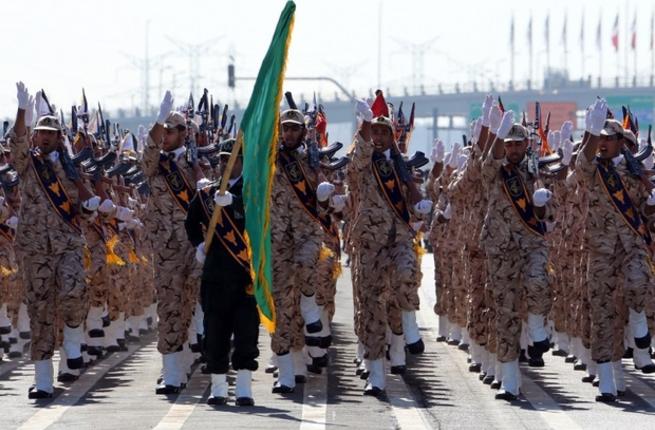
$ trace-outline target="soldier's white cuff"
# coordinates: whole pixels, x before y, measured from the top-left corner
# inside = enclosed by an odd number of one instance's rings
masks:
[[[116,214],[116,218],[120,221],[125,222],[129,222],[133,217],[133,211],[125,207],[119,206],[117,208]]]
[[[116,210],[116,205],[110,199],[106,199],[104,200],[103,200],[98,209],[98,211],[104,214],[108,214],[114,212],[112,211]]]
[[[94,196],[84,201],[82,204],[83,209],[84,209],[90,212],[93,212],[97,210],[100,204],[100,197],[96,196]]]

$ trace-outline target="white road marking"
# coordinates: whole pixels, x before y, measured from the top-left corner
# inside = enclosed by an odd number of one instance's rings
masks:
[[[18,368],[27,365],[30,361],[23,359],[18,360],[4,361],[0,366],[0,377],[1,377],[12,372]]]
[[[543,390],[532,380],[523,373],[522,378],[521,391],[524,396],[538,412],[542,419],[553,429],[583,429],[572,419],[559,407],[558,403]]]
[[[638,377],[632,374],[627,371],[624,371],[626,385],[628,389],[637,395],[649,405],[655,409],[655,391],[648,384],[644,382]]]
[[[522,392],[524,396],[537,411],[545,423],[550,427],[554,429],[560,429],[564,428],[573,430],[582,428],[565,413],[554,400],[533,381],[527,375],[522,374]],[[427,325],[433,335],[437,335],[438,318],[432,311],[434,299],[429,299],[423,287],[418,290],[422,297],[422,305],[419,312],[423,325]],[[464,367],[460,354],[458,354],[450,348],[445,348],[451,356],[456,355],[460,355],[454,359],[456,364],[462,373],[462,378],[466,380]],[[503,420],[500,408],[491,406],[489,410],[493,411],[494,417],[499,424],[499,428],[503,427]]]
[[[86,372],[82,374],[76,382],[62,393],[50,404],[45,408],[41,409],[33,415],[19,427],[19,430],[38,430],[45,429],[58,420],[70,407],[74,405],[99,381],[103,378],[105,374],[128,358],[136,351],[141,348],[141,345],[130,345],[127,352],[118,352],[103,360],[96,364]]]
[[[424,415],[411,394],[405,382],[402,378],[395,376],[391,377],[387,376],[387,384],[386,391],[392,411],[396,419],[399,429],[404,430],[420,430],[431,429],[432,427]]]
[[[210,379],[208,375],[204,375],[198,369],[192,375],[185,390],[181,393],[171,407],[168,412],[154,428],[154,430],[176,430],[181,429],[202,398],[209,385]]]
[[[300,430],[322,430],[326,428],[327,402],[327,369],[324,369],[320,375],[313,374],[309,376],[307,381],[304,385],[303,402],[301,417],[302,421],[300,425]]]

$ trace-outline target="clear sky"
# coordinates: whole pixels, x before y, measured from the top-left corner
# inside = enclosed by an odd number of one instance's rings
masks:
[[[515,19],[515,79],[526,80],[530,71],[527,36],[528,21],[533,16],[533,79],[540,80],[546,63],[545,18],[550,15],[550,65],[563,68],[565,58],[562,37],[564,19],[567,15],[568,74],[577,79],[583,73],[598,76],[600,55],[596,47],[596,32],[600,16],[602,24],[603,76],[612,80],[618,72],[634,74],[633,50],[626,52],[633,20],[637,16],[637,71],[647,77],[651,72],[651,18],[655,0],[551,0],[547,1],[517,0],[490,1],[478,0],[439,1],[435,0],[297,0],[296,22],[287,72],[288,76],[330,75],[361,95],[378,86],[378,40],[381,44],[380,86],[399,90],[422,82],[428,91],[438,84],[449,86],[456,82],[507,81],[510,76],[510,21]],[[0,12],[3,59],[0,69],[0,116],[13,115],[16,106],[14,81],[23,80],[32,91],[43,87],[53,102],[67,107],[78,100],[83,85],[92,104],[100,100],[108,111],[143,105],[143,67],[147,26],[148,30],[150,59],[150,103],[157,106],[162,90],[173,88],[178,102],[189,95],[191,69],[198,76],[197,87],[207,86],[222,101],[247,100],[251,86],[241,81],[234,93],[226,88],[228,56],[233,55],[238,76],[252,76],[256,73],[285,0],[182,1],[156,0],[73,1],[22,0],[4,2]],[[314,90],[330,98],[336,89],[329,84],[290,84],[288,88],[309,93]],[[618,11],[619,17],[619,54],[611,46],[611,32]],[[584,62],[579,38],[583,11],[584,15]],[[193,58],[181,51],[185,46],[201,54]],[[382,34],[378,39],[378,19],[381,10]]]

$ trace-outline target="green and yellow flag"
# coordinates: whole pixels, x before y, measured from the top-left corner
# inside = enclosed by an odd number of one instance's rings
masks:
[[[259,71],[249,103],[244,113],[240,126],[239,137],[243,139],[243,194],[246,216],[246,239],[251,258],[251,268],[254,294],[258,305],[261,321],[269,332],[275,331],[275,310],[272,295],[272,275],[270,213],[270,199],[278,142],[279,109],[281,102],[286,61],[294,21],[295,3],[289,0],[282,11],[270,45]]]

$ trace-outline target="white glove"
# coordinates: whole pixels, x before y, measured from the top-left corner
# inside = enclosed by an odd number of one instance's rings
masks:
[[[441,163],[444,161],[445,151],[444,145],[443,141],[439,140],[440,139],[435,139],[433,143],[433,147],[431,155],[431,161],[434,163]]]
[[[652,152],[642,163],[646,171],[647,170],[653,170],[653,168],[655,164],[654,154]]]
[[[507,136],[513,124],[514,119],[514,115],[512,110],[507,110],[504,114],[501,122],[496,133],[495,132],[496,136],[500,139],[505,139]]]
[[[487,95],[482,105],[482,121],[481,126],[490,127],[490,114],[493,104],[493,98],[491,95]]]
[[[649,195],[648,200],[647,198],[646,204],[649,206],[654,206],[655,204],[655,189],[653,189]]]
[[[233,195],[228,191],[224,192],[226,193],[220,196],[219,191],[216,191],[214,195],[214,203],[219,206],[224,207],[231,205],[233,202]]]
[[[459,153],[460,147],[459,143],[455,143],[449,159],[448,164],[453,169],[457,168],[459,157]]]
[[[471,141],[473,144],[477,144],[479,140],[481,132],[482,124],[482,120],[483,119],[479,118],[474,121],[472,128],[471,135]]]
[[[366,101],[362,99],[358,99],[356,102],[356,107],[357,115],[365,122],[371,122],[373,118],[373,113],[369,105]]]
[[[451,157],[452,153],[451,152],[447,152],[445,155],[444,161],[445,165],[450,165]]]
[[[430,200],[424,199],[415,204],[414,209],[420,214],[429,214],[432,208],[432,201]]]
[[[550,147],[550,148],[554,150],[552,143],[553,141],[553,136],[554,132],[553,130],[549,130],[547,136],[547,140]]]
[[[14,230],[16,230],[18,222],[18,218],[15,216],[10,216],[5,223],[7,226]]]
[[[328,182],[321,182],[318,186],[316,192],[317,200],[320,202],[324,202],[328,200],[335,191],[335,186]]]
[[[22,81],[21,81],[16,84],[17,89],[18,109],[27,110],[29,107],[30,98],[28,90]]]
[[[4,205],[5,199],[3,196],[0,196],[0,207]]]
[[[337,195],[333,195],[330,201],[330,205],[336,213],[337,212],[342,212],[345,207],[347,199],[347,196],[343,194],[335,194]]]
[[[126,207],[118,206],[117,209],[115,217],[120,221],[127,223],[133,219],[134,212]]]
[[[195,259],[201,264],[204,264],[206,256],[204,249],[205,245],[205,242],[202,242],[201,244],[196,247]]]
[[[450,220],[452,215],[452,208],[450,204],[451,203],[448,203],[442,214],[442,215],[445,219]]]
[[[599,136],[601,131],[602,130],[607,119],[607,105],[604,99],[599,99],[593,106],[589,114],[589,123],[587,126],[589,133],[595,136]]]
[[[98,209],[98,211],[104,214],[108,214],[112,212],[116,209],[116,205],[110,199],[107,199],[103,200]]]
[[[464,153],[463,153],[461,154],[460,154],[457,161],[458,161],[457,169],[458,171],[462,171],[464,168],[468,160],[468,156]]]
[[[206,178],[201,178],[201,179],[197,181],[197,190],[200,190],[210,185],[213,182]]]
[[[33,97],[29,95],[29,101],[28,106],[25,112],[25,126],[30,128],[33,127],[34,114],[35,110],[35,101]]]
[[[562,158],[561,163],[568,166],[570,164],[572,156],[573,150],[573,143],[568,139],[566,140],[565,140],[562,146]]]
[[[491,109],[491,111],[489,115],[489,125],[488,125],[490,130],[495,133],[495,132],[498,128],[499,127],[503,117],[503,113],[497,105],[494,105]]]
[[[535,190],[533,194],[533,203],[535,207],[541,207],[545,206],[547,202],[551,199],[552,195],[551,191],[545,188],[540,188]]]
[[[559,149],[561,145],[561,132],[556,130],[557,131],[553,131],[551,138],[549,138],[549,145],[553,151],[557,151],[558,147]]]
[[[94,196],[82,202],[82,207],[86,210],[90,212],[96,211],[98,208],[100,204],[100,197],[96,196]]]
[[[585,131],[588,132],[589,132],[590,127],[591,123],[591,112],[592,106],[589,106],[585,111]]]
[[[163,125],[167,118],[171,112],[173,107],[174,101],[173,97],[170,91],[167,90],[163,99],[160,105],[160,108],[157,120],[157,124]]]
[[[560,129],[561,142],[562,141],[563,143],[566,139],[571,140],[574,127],[571,121],[565,121],[562,125]]]

